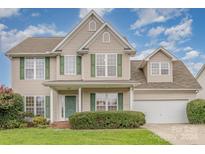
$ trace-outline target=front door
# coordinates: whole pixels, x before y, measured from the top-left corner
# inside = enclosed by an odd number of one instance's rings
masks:
[[[65,96],[65,118],[67,119],[68,118],[76,112],[76,96]]]

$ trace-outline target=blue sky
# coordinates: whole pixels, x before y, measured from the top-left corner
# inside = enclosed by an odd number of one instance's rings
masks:
[[[205,35],[205,22],[203,21],[205,14],[205,9],[95,9],[97,13],[98,13],[118,31],[124,36],[126,36],[129,41],[137,50],[137,55],[134,59],[141,59],[152,51],[160,46],[164,46],[166,48],[180,59],[183,60],[193,74],[196,74],[197,72],[203,64],[205,59],[205,48],[203,39]],[[11,80],[10,69],[10,63],[8,58],[4,56],[4,53],[12,47],[27,37],[32,36],[63,36],[70,32],[89,11],[91,9],[0,9],[0,83],[9,86],[11,85],[10,80]]]

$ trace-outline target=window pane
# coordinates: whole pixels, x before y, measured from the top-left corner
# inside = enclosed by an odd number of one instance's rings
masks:
[[[44,116],[44,97],[42,96],[37,96],[36,99],[36,115],[39,115]]]
[[[105,111],[106,109],[106,95],[104,94],[96,94],[96,110],[99,111]]]
[[[76,56],[65,56],[65,74],[70,75],[75,75],[76,73]]]
[[[108,65],[111,66],[109,65],[116,66],[117,55],[115,54],[108,54],[107,56],[108,60]]]
[[[25,61],[25,71],[26,79],[34,79],[34,59],[32,58],[26,58]]]
[[[43,59],[36,59],[36,79],[44,79],[44,74],[45,74],[44,70],[45,72],[45,60]]]
[[[96,31],[96,22],[93,20],[89,22],[89,31]]]
[[[116,66],[108,66],[108,76],[116,76]]]
[[[99,54],[97,54],[96,59],[97,63],[95,64],[99,65],[103,65],[104,67],[105,63],[105,55],[101,54],[103,55]]]
[[[27,97],[26,98],[26,112],[30,112],[34,114],[34,97],[30,96],[29,96]]]
[[[159,63],[152,63],[151,67],[152,71],[152,75],[158,75],[159,73]]]
[[[108,97],[108,111],[116,111],[117,109],[117,101],[118,97],[117,99],[117,94],[109,94],[107,95]]]
[[[97,76],[105,76],[105,66],[97,66]]]
[[[163,75],[167,75],[169,72],[169,66],[168,65],[170,64],[166,63],[161,63],[161,74]]]

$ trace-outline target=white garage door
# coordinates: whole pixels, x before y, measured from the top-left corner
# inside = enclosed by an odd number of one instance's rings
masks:
[[[186,114],[186,107],[188,100],[176,100],[172,101],[168,100],[148,101],[143,101],[138,100],[140,101],[134,101],[133,104],[133,110],[137,111],[141,111],[145,114],[146,122],[149,123],[186,123],[188,122]]]

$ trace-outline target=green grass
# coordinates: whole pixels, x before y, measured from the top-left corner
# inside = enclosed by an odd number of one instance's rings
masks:
[[[44,129],[36,128],[27,128],[23,129],[0,130],[0,144],[8,145],[32,144],[39,145],[41,144],[46,145],[50,145],[54,144],[59,145],[63,144],[63,145],[67,144],[74,145],[80,145],[85,144],[89,145],[93,144],[100,145],[100,144],[105,145],[119,145],[117,144],[126,145],[139,145],[162,144],[170,144],[170,143],[160,138],[160,137],[145,129],[109,129],[103,130],[82,130],[60,129],[56,129],[48,128]]]

